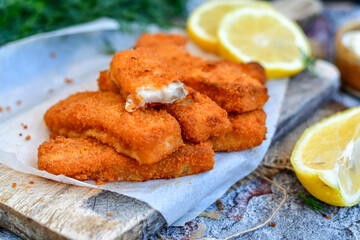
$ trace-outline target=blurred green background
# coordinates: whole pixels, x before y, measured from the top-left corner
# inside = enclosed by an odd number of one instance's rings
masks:
[[[110,17],[119,21],[121,31],[131,31],[131,23],[135,22],[141,26],[146,26],[152,23],[166,28],[177,24],[180,20],[184,20],[186,16],[186,0],[90,0],[86,1],[82,0],[61,0],[57,1],[41,0],[0,0],[0,45],[15,40],[31,35],[49,31],[76,24],[87,22],[102,17]]]

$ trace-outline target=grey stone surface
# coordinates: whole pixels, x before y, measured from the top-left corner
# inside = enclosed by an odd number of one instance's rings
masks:
[[[323,204],[324,209],[328,210],[332,219],[328,219],[320,214],[317,214],[304,205],[304,201],[296,193],[308,194],[297,179],[295,174],[290,171],[284,171],[274,176],[274,181],[285,188],[288,194],[286,202],[270,223],[275,223],[274,227],[269,224],[260,229],[243,235],[233,239],[358,239],[360,236],[360,205],[342,208]],[[279,205],[284,195],[282,191],[274,185],[272,185],[260,178],[258,178],[245,185],[241,185],[238,189],[233,189],[220,199],[223,205],[223,209],[220,220],[210,219],[208,217],[200,216],[187,224],[188,228],[166,228],[159,232],[154,238],[158,237],[163,237],[173,239],[186,239],[196,235],[199,230],[203,231],[205,225],[205,232],[200,236],[203,238],[212,238],[223,239],[229,236],[260,224],[266,220]],[[219,205],[215,202],[205,212],[212,212],[217,211]]]

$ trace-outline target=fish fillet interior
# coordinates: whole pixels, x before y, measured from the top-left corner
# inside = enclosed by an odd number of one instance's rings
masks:
[[[151,87],[141,87],[136,90],[136,96],[130,95],[127,99],[126,105],[125,107],[127,111],[134,111],[136,108],[141,107],[148,103],[156,103],[169,104],[184,98],[188,94],[184,87],[183,83],[179,81],[172,82],[165,86],[161,88]],[[136,104],[133,99],[140,99],[140,104]]]

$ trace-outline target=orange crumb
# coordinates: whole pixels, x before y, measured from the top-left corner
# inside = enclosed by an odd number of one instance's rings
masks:
[[[112,213],[110,212],[109,211],[108,216],[112,216]]]
[[[335,213],[335,210],[333,210],[332,213]]]
[[[68,78],[65,78],[65,82],[68,84],[74,83],[73,82],[73,80]]]
[[[53,93],[55,91],[53,89],[49,89],[49,93]]]
[[[29,135],[27,136],[26,136],[25,140],[27,140],[27,141],[31,139],[31,136]]]
[[[284,217],[287,217],[287,214],[285,214]]]
[[[75,212],[75,209],[72,211]]]
[[[22,103],[21,100],[19,100],[15,103],[18,105],[20,105]]]
[[[26,189],[30,189],[32,187],[30,186],[26,186]]]
[[[4,111],[3,110],[2,106],[1,108],[0,106],[0,112]]]
[[[9,113],[11,110],[10,106],[7,106],[6,109]]]
[[[34,181],[30,181],[29,184],[34,184]]]
[[[271,199],[274,200],[274,198]]]
[[[330,220],[333,218],[330,216],[325,217]]]
[[[275,221],[274,223],[273,221],[270,225],[271,227],[275,227],[276,225]]]
[[[285,179],[283,179],[282,181],[284,184],[285,180]]]
[[[50,133],[49,136],[50,139],[54,139],[59,135],[52,133]]]
[[[26,129],[29,127],[26,125],[24,125],[23,128]]]
[[[101,185],[105,183],[101,180],[97,180],[97,185]]]
[[[21,126],[24,127],[24,123],[21,123]]]
[[[56,57],[56,53],[55,52],[51,52],[50,54],[50,58],[54,59]]]
[[[42,197],[39,201],[39,202],[43,202],[44,200]]]
[[[12,188],[15,188],[17,184],[15,183],[13,183],[12,186]]]

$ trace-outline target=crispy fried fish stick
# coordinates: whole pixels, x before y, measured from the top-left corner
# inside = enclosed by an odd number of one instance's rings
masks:
[[[187,97],[172,104],[162,106],[165,110],[177,119],[181,127],[183,138],[192,142],[202,142],[207,140],[211,136],[219,136],[231,130],[231,124],[229,120],[227,112],[206,96],[189,88],[186,89],[189,93]]]
[[[228,118],[228,115],[226,111],[220,107],[208,97],[195,91],[190,88],[185,88],[188,92],[187,97],[171,104],[162,105],[161,108],[165,110],[173,116],[174,116],[179,123],[182,131],[183,138],[192,142],[204,142],[211,136],[218,136],[231,130],[231,124]],[[119,89],[112,83],[110,79],[106,77],[106,72],[102,71],[98,80],[99,89],[103,91],[108,91],[119,92]]]
[[[214,153],[211,147],[207,143],[193,144],[186,144],[182,147],[162,160],[156,163],[148,165],[141,165],[134,159],[118,153],[111,147],[91,138],[71,138],[57,137],[56,139],[45,142],[38,148],[38,165],[39,169],[57,175],[62,174],[80,180],[119,181],[144,181],[163,178],[167,179],[199,173],[211,170],[214,164]]]
[[[265,140],[266,130],[265,122],[266,120],[266,113],[262,110],[256,110],[251,112],[239,114],[229,114],[229,117],[232,124],[233,130],[230,132],[219,137],[213,137],[209,139],[213,146],[214,151],[238,151],[255,147],[261,144]]]
[[[160,47],[166,45],[171,45],[179,47],[185,47],[185,46],[187,42],[187,38],[183,36],[176,34],[167,34],[161,33],[153,34],[143,33],[137,40],[135,46],[135,48],[140,47]]]
[[[112,92],[84,92],[75,94],[60,102],[51,107],[46,113],[44,117],[46,124],[54,133],[69,137],[80,137],[82,136],[93,137],[115,148],[118,152],[136,159],[141,164],[148,164],[155,163],[176,150],[183,145],[180,126],[174,117],[163,110],[159,111],[151,109],[144,109],[138,110],[132,113],[125,111],[125,102],[121,96]]]
[[[208,63],[205,67],[195,69],[189,74],[185,76],[183,82],[188,86],[208,96],[228,112],[233,112],[242,113],[252,111],[258,109],[262,109],[268,98],[267,89],[260,81],[255,79],[247,74],[241,74],[238,72],[230,70],[233,68],[228,65],[221,62]]]
[[[111,78],[115,85],[120,88],[120,93],[127,101],[125,107],[127,111],[133,111],[147,103],[171,103],[177,100],[184,98],[187,94],[181,81],[181,75],[174,69],[169,69],[163,61],[163,59],[158,57],[150,52],[140,48],[138,49],[134,49],[122,51],[115,54],[110,64],[110,72]]]

